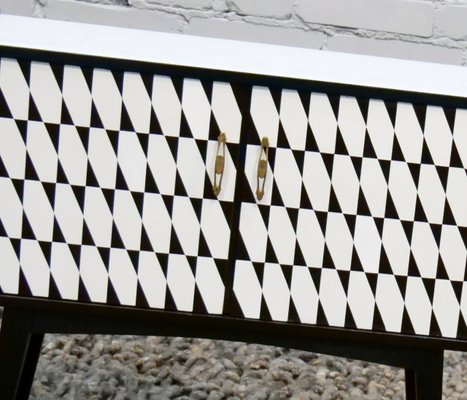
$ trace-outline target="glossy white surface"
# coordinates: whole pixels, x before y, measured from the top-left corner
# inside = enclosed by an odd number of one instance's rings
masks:
[[[340,83],[466,97],[467,93],[467,68],[463,67],[329,52],[291,47],[216,39],[103,26],[4,15],[0,15],[0,45],[86,55],[95,55],[120,59],[126,59],[230,71]]]

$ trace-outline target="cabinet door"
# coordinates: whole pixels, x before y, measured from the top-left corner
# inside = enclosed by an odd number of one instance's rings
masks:
[[[233,287],[237,313],[243,317],[329,326],[436,336],[466,338],[467,296],[466,286],[467,200],[467,111],[401,102],[393,103],[377,100],[254,86],[251,99],[251,130],[248,134],[245,168],[245,182],[240,217],[239,259],[235,266]],[[261,154],[260,139],[267,136],[270,144],[264,198],[257,200],[257,164]]]
[[[0,251],[2,258],[0,273],[0,292],[16,295],[218,314],[222,313],[231,228],[230,224],[235,183],[241,116],[233,87],[228,83],[115,70],[2,59],[0,67]],[[227,133],[223,187],[217,198],[212,191],[218,134],[221,130]]]

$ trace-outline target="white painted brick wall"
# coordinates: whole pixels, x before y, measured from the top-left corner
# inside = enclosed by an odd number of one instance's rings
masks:
[[[444,5],[439,8],[436,20],[436,27],[439,33],[439,34],[447,36],[457,40],[467,39],[467,1],[465,5]]]
[[[317,31],[307,31],[300,29],[292,29],[280,26],[273,26],[263,25],[241,21],[229,21],[224,19],[206,18],[192,18],[189,23],[185,32],[189,34],[203,36],[213,36],[214,31],[216,37],[227,39],[245,40],[246,41],[254,39],[256,41],[266,43],[282,45],[292,45],[301,47],[316,48],[320,48],[326,39],[325,33]]]
[[[467,65],[467,0],[0,0],[1,13],[40,17],[190,34],[304,47],[361,54],[375,55],[461,65]]]
[[[431,36],[433,28],[434,10],[434,4],[426,1],[398,0],[299,0],[297,12],[308,22],[345,27],[360,28],[379,31],[415,35],[425,37]]]
[[[86,2],[82,2],[55,0],[48,0],[47,5],[43,10],[43,16],[47,18],[100,24],[105,25],[113,25],[134,28],[165,31],[169,32],[172,31],[176,32],[184,21],[183,17],[178,15],[156,10],[148,10],[130,7],[123,7],[111,5],[92,4]]]
[[[233,11],[237,11],[241,15],[247,15],[259,16],[267,18],[283,18],[290,17],[292,14],[294,6],[294,0],[231,0],[230,5]]]

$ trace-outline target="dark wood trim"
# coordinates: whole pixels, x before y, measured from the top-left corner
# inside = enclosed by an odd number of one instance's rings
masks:
[[[5,400],[12,399],[20,400],[24,399],[28,399],[41,349],[42,342],[44,337],[43,333],[33,333],[34,329],[34,316],[32,311],[26,310],[19,311],[13,307],[6,306],[4,310],[0,335],[0,352],[1,356],[0,369],[0,398]]]
[[[129,334],[194,337],[251,342],[326,353],[320,350],[339,341],[350,347],[344,357],[356,358],[351,347],[364,344],[369,350],[373,346],[384,346],[393,350],[401,348],[467,351],[467,341],[463,340],[391,333],[316,326],[312,325],[238,318],[219,315],[206,315],[129,307],[79,303],[66,301],[8,296],[0,296],[0,305],[33,312],[41,316],[34,319],[34,333],[71,333]]]
[[[439,400],[442,398],[443,380],[443,357],[444,355],[442,350],[436,350],[434,351],[426,351],[415,356],[413,365],[410,369],[405,368],[406,400]]]
[[[68,303],[59,301],[13,298],[5,297],[0,299],[5,307],[0,336],[0,352],[2,359],[0,366],[0,398],[7,400],[20,400],[28,398],[38,360],[44,333],[126,334],[195,337],[240,341],[285,347],[384,364],[406,369],[406,400],[440,400],[442,396],[443,347],[449,347],[449,341],[400,335],[382,334],[374,332],[357,332],[348,330],[230,318],[230,317],[200,315],[89,304]],[[466,342],[452,341],[456,350],[465,350]]]

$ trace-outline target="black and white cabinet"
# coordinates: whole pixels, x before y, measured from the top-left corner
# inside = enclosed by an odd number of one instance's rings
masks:
[[[0,349],[11,361],[0,368],[0,381],[6,388],[4,398],[20,398],[28,393],[34,371],[23,362],[37,360],[43,333],[53,331],[197,335],[284,345],[388,363],[407,368],[407,396],[411,399],[440,398],[443,348],[466,350],[467,330],[467,73],[460,68],[154,33],[0,16],[0,303],[5,305]]]
[[[458,338],[466,338],[465,310],[462,305],[465,300],[466,242],[467,148],[466,144],[467,110],[396,101],[284,89],[276,90],[265,87],[253,87],[250,112],[254,127],[248,134],[245,169],[247,183],[243,192],[239,226],[241,249],[235,268],[234,291],[244,317],[357,329]],[[269,168],[264,197],[260,202],[255,195],[257,185],[253,164],[258,160],[260,136],[269,131]]]

